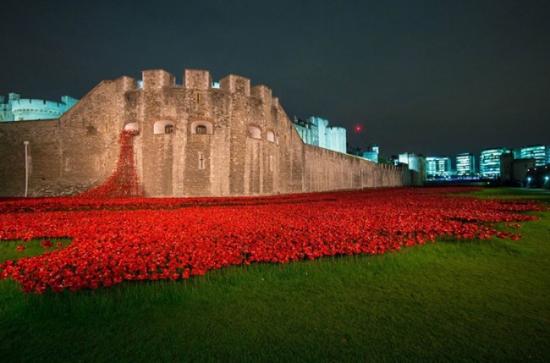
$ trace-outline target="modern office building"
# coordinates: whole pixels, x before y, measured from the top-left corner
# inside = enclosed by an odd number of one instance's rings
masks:
[[[474,176],[476,173],[476,169],[475,156],[471,153],[461,153],[456,156],[456,172],[457,176]]]
[[[0,121],[42,120],[54,119],[58,118],[76,104],[79,101],[69,96],[61,96],[61,102],[48,101],[41,99],[25,99],[16,93],[9,93],[7,99],[3,96],[0,96]]]
[[[451,161],[449,157],[430,157],[425,157],[426,163],[426,175],[428,179],[441,178],[447,178],[451,176]]]
[[[480,173],[482,177],[488,178],[495,179],[500,177],[500,156],[504,153],[510,152],[510,150],[506,148],[495,148],[483,150],[480,155]]]
[[[514,159],[535,159],[536,166],[543,166],[546,164],[550,164],[550,146],[540,145],[531,145],[533,146],[528,146],[517,149],[514,150]]]
[[[305,120],[299,119],[295,117],[293,121],[293,125],[304,143],[325,148],[343,153],[346,153],[346,128],[329,126],[329,121],[320,117],[312,116]]]

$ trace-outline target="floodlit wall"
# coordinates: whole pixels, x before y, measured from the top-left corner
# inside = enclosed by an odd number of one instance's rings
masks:
[[[31,195],[54,195],[75,193],[100,184],[110,176],[115,167],[119,149],[117,139],[124,127],[136,129],[140,132],[134,139],[135,160],[139,179],[147,196],[197,196],[260,195],[408,185],[416,178],[407,168],[375,164],[362,158],[304,144],[279,102],[268,87],[263,85],[251,86],[249,79],[235,75],[229,75],[221,79],[215,89],[208,70],[186,70],[181,85],[177,85],[174,76],[163,70],[149,70],[143,72],[141,83],[127,77],[102,82],[93,89],[73,108],[56,121],[5,123],[0,126],[0,150],[4,160],[0,165],[0,194],[4,196],[22,195],[24,185],[24,159],[21,155],[24,140],[30,141],[30,156],[32,160],[29,189]]]
[[[296,120],[292,123],[304,143],[344,153],[346,153],[347,145],[346,129],[342,127],[329,126],[329,121],[320,117],[312,116],[305,120]]]
[[[103,81],[93,89],[74,107],[57,120],[50,120],[7,122],[0,123],[0,154],[2,158],[0,164],[0,196],[23,196],[25,182],[24,141],[29,141],[28,154],[30,167],[29,174],[29,195],[38,196],[75,194],[100,183],[113,172],[118,154],[118,136],[124,124],[123,120],[125,104],[124,96],[127,89],[135,82],[127,77],[122,77],[114,81]]]
[[[25,188],[25,150],[24,141],[28,141],[28,165],[32,188],[35,194],[47,189],[50,181],[58,181],[61,176],[61,159],[59,143],[59,132],[58,121],[24,121],[15,123],[0,123],[0,154],[1,158],[0,169],[0,196],[23,196]]]

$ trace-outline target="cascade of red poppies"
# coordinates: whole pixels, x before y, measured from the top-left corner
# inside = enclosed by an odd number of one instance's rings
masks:
[[[94,188],[90,189],[79,195],[80,197],[100,198],[127,197],[142,196],[142,191],[139,184],[135,164],[133,145],[133,137],[138,133],[134,131],[124,130],[120,135],[119,141],[120,147],[120,152],[116,168],[113,174],[102,184]]]

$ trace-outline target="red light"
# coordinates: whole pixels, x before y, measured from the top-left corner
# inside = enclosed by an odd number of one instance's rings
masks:
[[[354,129],[355,133],[359,133],[363,130],[363,126],[360,124],[356,124],[354,127]]]

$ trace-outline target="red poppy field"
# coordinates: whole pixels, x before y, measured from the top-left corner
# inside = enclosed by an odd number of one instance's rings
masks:
[[[169,199],[128,198],[124,199],[62,198],[18,200],[5,200],[0,203],[0,240],[22,240],[16,249],[24,250],[26,241],[39,238],[46,253],[38,256],[7,261],[0,265],[0,278],[16,280],[26,292],[41,293],[48,291],[91,289],[113,286],[122,282],[136,280],[185,279],[227,266],[257,263],[279,263],[337,255],[380,254],[405,247],[432,242],[437,238],[446,237],[457,239],[487,239],[493,237],[520,239],[520,234],[495,230],[495,224],[503,222],[512,227],[519,226],[516,222],[531,220],[537,217],[521,213],[543,208],[534,202],[483,200],[450,194],[464,189],[441,188],[435,189],[400,188],[350,192],[291,195],[273,197]],[[50,242],[50,238],[71,238],[73,243],[66,247]]]

